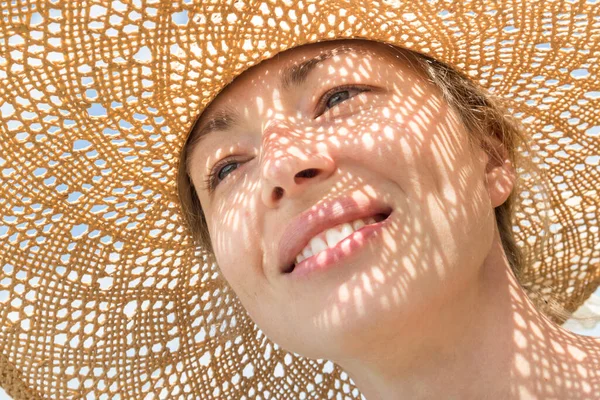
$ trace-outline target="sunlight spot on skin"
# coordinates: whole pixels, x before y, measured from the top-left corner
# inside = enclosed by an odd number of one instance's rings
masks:
[[[418,114],[413,117],[413,121],[415,121],[416,125],[420,127],[419,132],[421,131],[421,128],[426,128],[427,126],[426,122],[425,121],[422,117],[422,116]]]
[[[277,134],[276,133],[272,133],[268,135],[265,135],[265,138],[263,140],[273,141],[274,140],[277,138]],[[261,130],[264,131],[267,127],[264,123]]]
[[[414,160],[413,151],[411,151],[412,145],[412,139],[404,135],[403,135],[398,138],[400,142],[400,149],[404,151],[402,151],[402,156],[404,159],[404,165],[410,165],[414,164]],[[416,196],[422,197],[422,195],[419,191]],[[420,185],[417,184],[417,190],[421,191],[420,190]]]
[[[529,389],[521,385],[519,387],[519,393],[518,398],[525,399],[536,399],[539,397],[536,397],[533,393],[529,391]]]
[[[358,73],[362,75],[363,76],[369,76],[369,72],[365,69],[364,65],[360,65],[358,69]]]
[[[529,362],[519,353],[518,352],[515,356],[515,362],[517,371],[519,371],[521,375],[520,377],[528,378],[531,374],[531,367]]]
[[[256,100],[257,109],[258,113],[262,114],[264,111],[264,102],[262,98],[261,97],[257,97]]]
[[[514,287],[510,286],[509,289],[510,295],[514,298],[516,303],[521,304],[522,304],[522,302],[517,296],[519,295],[519,291]],[[527,327],[525,323],[525,322],[520,315],[518,316],[522,319],[521,320],[516,322],[520,323],[518,322],[522,323],[519,326],[524,329],[528,328]]]
[[[339,127],[337,131],[338,136],[344,137],[348,135],[349,134],[349,130],[345,127]]]
[[[425,93],[425,85],[419,84],[412,86],[412,94],[415,94],[417,98],[418,97],[422,97]]]
[[[319,144],[318,142],[316,146],[318,153],[325,153],[328,149],[328,145],[326,143],[320,142]]]
[[[563,346],[559,343],[554,340],[550,339],[550,342],[554,350],[559,354],[565,354],[565,350]]]
[[[363,291],[364,289],[366,293],[372,296],[373,294],[373,288],[372,288],[370,280],[367,274],[366,273],[362,273],[361,276],[363,286],[362,284]]]
[[[514,317],[515,323],[519,328],[523,329],[527,328],[527,323],[526,325],[525,321],[521,315],[522,314],[516,314],[516,312]]]
[[[281,94],[278,89],[274,89],[273,92],[273,106],[275,110],[280,112],[283,111],[283,105],[281,99]]]
[[[367,196],[369,196],[372,198],[376,197],[377,194],[373,187],[369,185],[365,185],[363,189]]]
[[[314,132],[305,132],[304,135],[303,143],[310,143],[310,139],[311,140],[316,136]]]
[[[335,55],[332,59],[338,63],[341,62],[345,62],[348,66],[353,67],[355,66],[355,57],[346,57],[346,59],[344,59],[344,56],[339,55]]]
[[[530,326],[531,331],[533,332],[535,336],[541,340],[545,339],[544,338],[544,336],[539,326],[535,323],[531,323]]]
[[[384,242],[388,249],[392,251],[392,252],[396,252],[397,251],[397,247],[396,242],[394,238],[390,232],[386,230],[383,230],[383,238]]]
[[[388,126],[385,126],[383,130],[384,136],[388,139],[394,139],[394,132],[392,128]]]
[[[377,122],[373,122],[375,123],[371,124],[370,129],[374,132],[378,132],[380,129],[380,127],[378,123]]]
[[[591,393],[591,387],[588,382],[583,382],[582,385],[582,387],[586,394],[587,393]]]
[[[350,196],[354,200],[358,203],[359,203],[362,201],[368,200],[368,196],[362,191],[361,190],[357,190],[357,191],[351,193]]]
[[[394,118],[396,122],[400,124],[404,124],[405,122],[405,118],[404,118],[407,114],[406,110],[403,108],[401,108],[401,112],[397,113],[396,113]]]
[[[441,102],[441,98],[432,98],[434,99],[429,99],[429,103],[431,104],[431,110],[425,110],[427,111],[429,115],[433,115],[433,110],[438,110],[441,108],[446,106],[448,104],[445,104],[442,100]]]
[[[391,114],[390,109],[387,107],[386,107],[382,109],[382,113],[385,118],[388,119],[390,118]]]
[[[588,372],[586,368],[579,364],[576,365],[576,366],[579,376],[583,378],[587,378],[588,376]]]
[[[297,157],[302,160],[306,160],[307,159],[307,155],[299,148],[297,146],[293,146],[288,148],[287,149],[287,154],[293,156]]]
[[[350,295],[347,283],[343,285],[341,285],[338,291],[338,296],[340,301],[345,302],[349,301]]]
[[[584,360],[586,357],[586,353],[574,346],[569,344],[567,347],[568,351],[576,360],[580,362]]]
[[[338,139],[338,138],[334,136],[329,139],[329,142],[337,147],[341,147],[341,143]]]
[[[527,340],[523,334],[520,330],[516,330],[513,335],[515,343],[519,348],[524,349],[527,347]]]
[[[564,370],[568,370],[568,369],[572,368],[573,363],[565,361],[565,362],[560,363],[560,368]],[[570,381],[566,381],[569,388],[570,386]]]
[[[371,151],[374,145],[374,140],[370,133],[365,133],[362,137],[362,142],[366,150]]]
[[[457,192],[455,191],[453,186],[446,184],[443,189],[443,195],[445,200],[453,204],[458,204],[459,200],[457,194]],[[446,174],[442,177],[443,182],[447,182],[452,178]]]
[[[237,213],[227,213],[229,214],[226,218],[226,223],[232,227],[232,228],[236,229],[238,228],[239,218],[239,214]]]
[[[414,120],[412,120],[408,122],[408,128],[411,134],[419,138],[420,139],[425,139],[421,130],[421,125],[417,124]]]
[[[372,275],[374,279],[377,283],[384,283],[385,281],[385,276],[382,270],[378,267],[374,267],[372,270]]]
[[[285,162],[286,161],[281,159],[287,154],[287,151],[285,150],[277,150],[274,152],[275,158],[274,156],[275,160],[271,162],[275,165],[275,166],[280,167],[283,161],[284,164]]]
[[[402,266],[403,264],[405,270],[409,275],[412,279],[417,277],[417,269],[412,265],[410,256],[405,256],[403,257],[402,258]]]

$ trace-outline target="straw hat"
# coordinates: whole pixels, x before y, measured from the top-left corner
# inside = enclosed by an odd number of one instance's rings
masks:
[[[0,385],[16,398],[176,399],[181,398],[361,398],[345,372],[326,360],[309,360],[283,350],[262,334],[218,276],[218,268],[203,262],[202,249],[195,249],[180,215],[175,182],[179,152],[195,119],[224,86],[250,66],[292,47],[334,38],[365,38],[415,49],[452,65],[509,102],[528,131],[537,164],[553,177],[548,209],[555,243],[525,275],[564,294],[563,305],[572,312],[600,285],[600,233],[598,228],[600,165],[600,93],[597,86],[600,61],[600,18],[597,1],[381,1],[214,1],[96,1],[84,3],[22,0],[3,4],[0,43],[0,175]],[[533,189],[521,194],[522,212],[516,232],[522,246],[536,246],[541,227],[533,212],[538,205]]]

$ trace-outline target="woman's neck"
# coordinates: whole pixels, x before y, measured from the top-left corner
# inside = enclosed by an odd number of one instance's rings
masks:
[[[349,358],[336,361],[352,378],[367,400],[408,399],[583,399],[600,399],[600,339],[573,334],[547,319],[528,298],[510,270],[497,235],[493,246],[476,281],[456,291],[456,296],[430,308],[427,314],[417,316],[392,330],[392,334],[376,337]]]

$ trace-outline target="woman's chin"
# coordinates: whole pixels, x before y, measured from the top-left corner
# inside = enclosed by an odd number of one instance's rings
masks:
[[[393,309],[383,306],[381,301],[375,297],[369,296],[360,301],[332,302],[317,310],[313,315],[297,316],[297,319],[288,326],[294,331],[293,340],[286,343],[281,343],[282,347],[307,357],[340,360],[352,355],[359,356],[376,344],[387,338],[395,340],[402,336],[403,326],[416,319],[416,315],[409,315],[398,306]],[[289,340],[289,332],[283,335]],[[410,314],[415,314],[414,310],[410,310]]]

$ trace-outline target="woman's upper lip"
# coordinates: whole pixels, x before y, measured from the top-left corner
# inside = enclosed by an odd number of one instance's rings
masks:
[[[311,238],[323,231],[343,223],[380,214],[390,214],[392,210],[390,206],[374,200],[358,200],[351,197],[342,197],[319,203],[294,218],[286,227],[280,239],[278,247],[278,265],[281,273],[285,273],[294,262],[296,257],[309,242]]]

